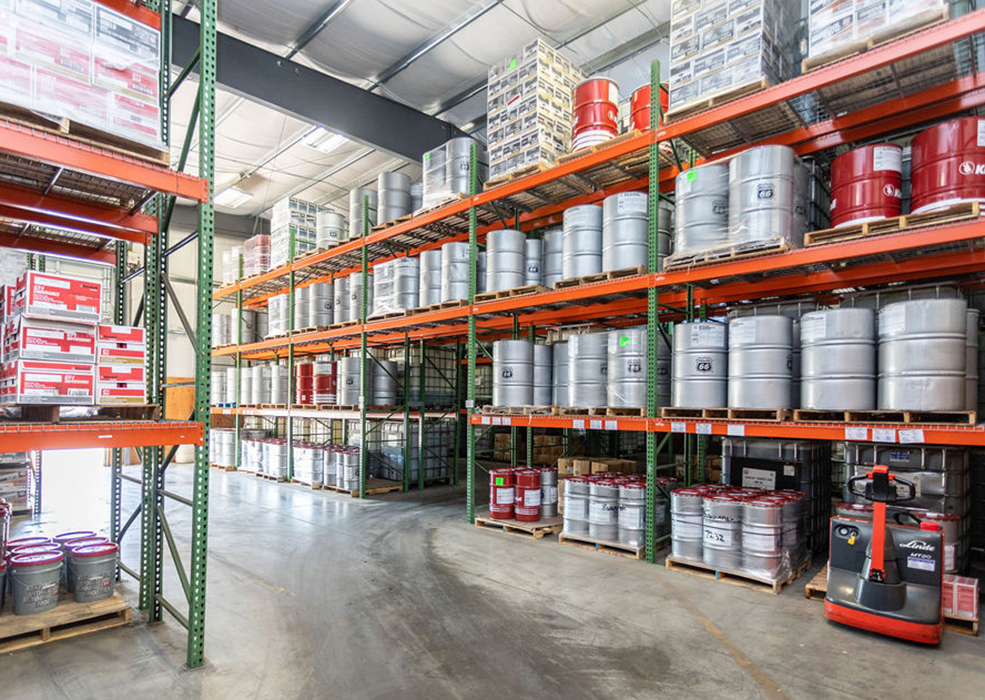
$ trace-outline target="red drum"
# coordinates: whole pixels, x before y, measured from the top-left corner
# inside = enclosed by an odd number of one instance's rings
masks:
[[[899,216],[901,212],[902,194],[902,147],[890,144],[875,144],[850,151],[839,156],[833,160],[831,178],[832,187],[830,212],[831,225],[835,227]]]

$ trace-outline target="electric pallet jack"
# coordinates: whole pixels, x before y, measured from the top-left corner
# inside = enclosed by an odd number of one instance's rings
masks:
[[[833,517],[830,522],[830,549],[825,614],[827,618],[836,622],[877,633],[925,644],[939,644],[943,628],[942,592],[943,570],[943,535],[937,523],[919,522],[918,526],[886,523],[887,505],[913,499],[916,495],[914,484],[889,472],[888,467],[876,464],[871,472],[851,478],[847,487],[852,493],[874,503],[872,522],[844,517]]]

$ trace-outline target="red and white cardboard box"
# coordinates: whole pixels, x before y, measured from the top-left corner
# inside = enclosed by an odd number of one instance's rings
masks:
[[[4,324],[3,345],[4,360],[29,359],[50,360],[68,362],[93,363],[96,358],[96,335],[95,326],[91,325],[31,319],[17,314]]]
[[[146,364],[146,346],[142,344],[130,343],[110,343],[98,342],[97,347],[97,361],[99,365],[108,364],[137,365],[142,366]]]
[[[100,365],[96,367],[96,377],[97,383],[137,383],[146,384],[146,370],[144,366],[134,365]]]
[[[95,380],[94,366],[90,364],[71,363],[31,360],[17,360],[0,365],[0,403],[9,404],[93,405]]]
[[[143,365],[99,365],[96,369],[96,405],[141,405],[146,404],[146,371]]]
[[[96,323],[100,320],[102,284],[97,281],[79,279],[35,271],[27,271],[19,278],[16,285],[9,290],[6,300],[6,313],[8,317],[17,313],[33,318],[74,321],[88,323]]]
[[[973,620],[979,620],[979,583],[978,579],[945,574],[943,578],[943,599],[944,613],[946,617]]]
[[[119,342],[144,344],[146,339],[145,333],[145,329],[141,327],[101,324],[97,325],[97,340],[101,342]]]

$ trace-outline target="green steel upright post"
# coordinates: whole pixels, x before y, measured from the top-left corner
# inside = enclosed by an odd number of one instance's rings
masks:
[[[656,288],[650,287],[648,291],[647,330],[647,416],[653,418],[657,416],[657,358],[659,334],[658,294]],[[655,516],[657,447],[657,434],[648,430],[646,437],[646,478],[645,533],[645,554],[647,563],[654,563],[656,546],[656,520]],[[648,271],[653,272],[659,269],[661,262],[658,255],[659,191],[659,144],[654,140],[649,149],[648,239],[649,244],[648,261]],[[659,127],[659,91],[660,69],[659,60],[651,63],[651,133],[656,135]]]
[[[197,447],[192,497],[191,544],[191,562],[189,574],[189,602],[186,664],[188,668],[198,668],[204,664],[204,643],[206,587],[209,483],[208,447],[211,416],[210,410],[211,352],[210,347],[215,217],[214,206],[211,200],[198,206],[198,280],[197,333],[198,351],[195,396],[196,420],[205,426],[203,446]],[[199,129],[199,176],[208,182],[210,193],[214,193],[215,141],[216,39],[217,0],[200,0],[200,37],[199,98],[200,106]],[[167,6],[168,18],[172,14]],[[170,60],[165,65],[169,70]]]
[[[364,327],[368,314],[368,247],[364,244],[361,248],[361,272],[362,278],[359,320],[361,325],[360,340],[361,359],[360,364],[360,422],[361,440],[359,478],[359,498],[365,498],[368,456],[366,406],[369,399],[369,390],[368,373],[369,367],[367,334]],[[362,239],[368,237],[370,229],[369,218],[369,197],[364,195],[362,206]]]
[[[403,456],[403,471],[402,476],[403,488],[405,492],[409,490],[410,478],[410,447],[411,433],[410,406],[411,390],[410,386],[411,348],[409,337],[409,333],[405,330],[404,339],[404,356],[403,391],[404,402],[403,437],[404,435],[402,452]],[[423,411],[422,409],[419,430],[423,428]]]
[[[466,410],[467,490],[467,517],[470,523],[474,523],[475,513],[475,468],[476,464],[475,445],[475,428],[471,420],[475,412],[476,388],[477,333],[475,316],[470,313],[468,317],[468,364],[466,388],[467,392]],[[477,275],[477,237],[478,221],[476,208],[472,205],[469,209],[469,284],[468,301],[472,305],[476,293]],[[470,151],[470,195],[475,196],[478,190],[478,169],[476,144],[472,144]]]
[[[419,416],[417,440],[418,440],[418,489],[423,490],[425,486],[425,475],[424,470],[426,458],[425,455],[425,431],[426,421],[425,416],[427,403],[426,400],[426,383],[425,379],[426,371],[426,347],[423,338],[419,343],[420,359],[419,382]]]
[[[462,399],[461,390],[462,383],[461,378],[461,361],[462,357],[460,341],[456,341],[455,352],[455,396],[453,406],[455,414],[455,433],[454,438],[453,461],[451,471],[451,483],[454,487],[458,482],[459,462],[461,454],[462,429],[461,420]]]

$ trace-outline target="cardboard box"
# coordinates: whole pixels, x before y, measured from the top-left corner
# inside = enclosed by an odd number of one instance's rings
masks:
[[[7,405],[26,404],[73,405],[92,405],[94,400],[95,379],[94,366],[90,364],[66,363],[31,360],[17,360],[5,363],[0,368],[0,403]]]
[[[6,313],[8,317],[17,314],[32,318],[72,321],[86,323],[99,323],[101,312],[101,299],[102,285],[98,281],[78,279],[35,271],[27,271],[19,278],[16,285],[9,290],[6,299]]]
[[[146,384],[142,382],[129,382],[117,383],[97,382],[95,400],[96,405],[104,406],[113,405],[143,405],[147,404],[146,393]]]
[[[625,459],[609,458],[595,458],[591,463],[591,474],[596,474],[602,472],[616,472],[622,474],[634,474],[637,470],[637,465],[635,461]]]
[[[943,578],[943,596],[944,616],[949,617],[970,620],[979,620],[979,583],[978,579],[945,574]]]
[[[97,340],[101,342],[121,342],[141,344],[145,344],[145,329],[141,327],[100,324],[97,327]]]
[[[31,468],[28,466],[21,466],[23,467],[0,468],[0,490],[11,488],[9,484],[18,483],[25,483],[30,478]]]
[[[592,459],[583,457],[563,457],[558,460],[558,470],[559,478],[571,476],[589,476],[591,473]]]
[[[101,365],[107,364],[146,365],[146,346],[142,344],[130,343],[107,343],[99,342],[97,346],[97,362]]]
[[[91,363],[95,361],[96,351],[96,327],[91,325],[42,320],[27,318],[18,314],[10,318],[5,325],[3,336],[3,354],[6,361],[21,359],[32,359],[70,362]]]

